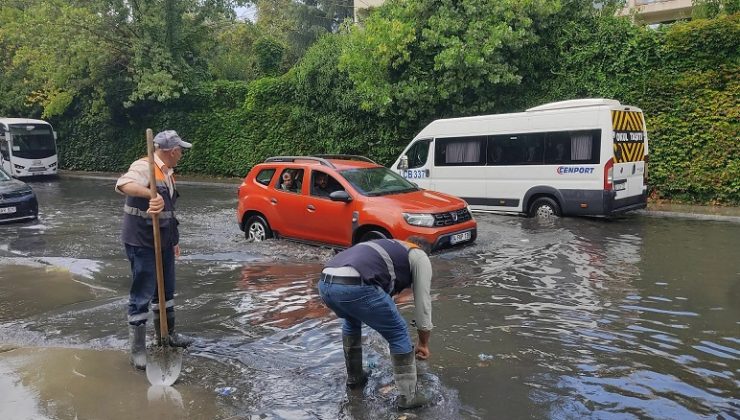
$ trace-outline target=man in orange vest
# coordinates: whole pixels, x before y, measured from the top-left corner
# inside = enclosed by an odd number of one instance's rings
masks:
[[[164,302],[169,330],[170,345],[184,347],[192,343],[192,339],[175,332],[174,296],[175,286],[175,258],[180,255],[178,224],[175,214],[175,206],[178,196],[173,172],[183,155],[184,149],[188,149],[193,145],[182,140],[174,130],[167,130],[157,134],[154,139],[155,150],[154,154],[157,197],[152,199],[149,187],[149,163],[146,157],[139,159],[132,163],[128,171],[118,179],[114,190],[126,196],[123,219],[122,238],[132,270],[132,279],[128,307],[130,361],[137,369],[146,369],[146,323],[149,313],[149,305],[151,301],[154,315],[155,334],[159,340],[159,323],[160,309],[163,303],[158,301],[154,244],[151,215],[159,214],[163,270],[166,302]]]

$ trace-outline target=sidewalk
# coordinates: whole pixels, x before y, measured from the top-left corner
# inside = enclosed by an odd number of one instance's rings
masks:
[[[638,211],[635,214],[642,214],[651,217],[664,217],[683,218],[699,220],[704,220],[727,221],[736,223],[740,223],[740,207],[701,206],[697,205],[680,204],[649,201],[647,209]]]
[[[199,185],[203,185],[232,188],[233,186],[238,185],[243,181],[243,178],[231,177],[222,177],[199,175],[181,175],[177,174],[177,180],[178,184],[189,185],[187,184]],[[101,172],[69,171],[67,170],[60,170],[59,177],[72,178],[101,179],[102,180],[116,180],[123,172],[119,173]]]

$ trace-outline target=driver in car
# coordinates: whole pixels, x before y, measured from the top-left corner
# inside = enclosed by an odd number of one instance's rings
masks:
[[[329,178],[327,174],[322,172],[317,172],[314,177],[314,184],[313,195],[321,197],[329,197],[331,193],[336,191],[329,186]]]

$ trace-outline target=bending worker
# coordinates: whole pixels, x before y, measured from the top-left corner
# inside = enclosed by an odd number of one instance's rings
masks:
[[[403,409],[421,406],[429,400],[422,393],[417,391],[417,375],[415,357],[424,360],[430,356],[429,343],[432,329],[430,292],[432,272],[431,263],[426,253],[415,244],[397,240],[381,239],[357,244],[339,253],[326,263],[318,285],[319,293],[325,304],[339,317],[343,319],[342,331],[345,360],[348,375],[347,386],[353,388],[365,386],[369,373],[362,370],[362,352],[361,327],[363,323],[380,333],[388,342],[392,359],[395,380],[399,393],[398,406]],[[410,338],[406,322],[400,314],[392,297],[410,286],[413,290],[416,324],[418,331],[418,341],[415,351]]]
[[[154,244],[151,214],[159,214],[162,257],[165,292],[165,303],[170,345],[180,347],[185,347],[192,343],[192,339],[175,332],[174,298],[175,286],[175,257],[180,254],[179,243],[178,221],[175,217],[175,204],[179,195],[176,189],[173,171],[183,154],[183,149],[191,148],[191,144],[184,141],[172,129],[157,134],[154,139],[155,150],[154,154],[156,186],[158,193],[156,198],[151,198],[149,186],[149,163],[146,156],[132,163],[128,171],[118,179],[115,187],[116,191],[126,196],[123,219],[122,238],[132,271],[132,280],[128,305],[129,340],[130,346],[130,361],[137,369],[146,369],[146,324],[149,313],[149,305],[151,300],[154,316],[153,320],[157,343],[160,337],[159,320],[161,305],[158,301]]]

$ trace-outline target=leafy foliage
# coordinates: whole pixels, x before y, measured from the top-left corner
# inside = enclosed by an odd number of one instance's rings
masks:
[[[257,0],[258,19],[256,23],[235,21],[230,7],[245,1],[215,0],[90,1],[18,0],[0,8],[0,88],[4,93],[0,114],[45,115],[58,127],[63,168],[119,171],[144,152],[143,129],[175,129],[195,146],[180,165],[184,172],[240,176],[268,155],[312,153],[357,153],[386,164],[392,162],[417,131],[436,118],[517,111],[545,102],[586,97],[608,97],[644,109],[650,141],[649,182],[654,196],[697,202],[740,204],[740,145],[738,133],[740,85],[740,16],[732,0],[707,0],[706,17],[648,30],[614,14],[619,1],[600,2],[597,9],[590,0],[391,0],[368,15],[361,26],[345,21],[350,5],[342,0],[323,1]]]

